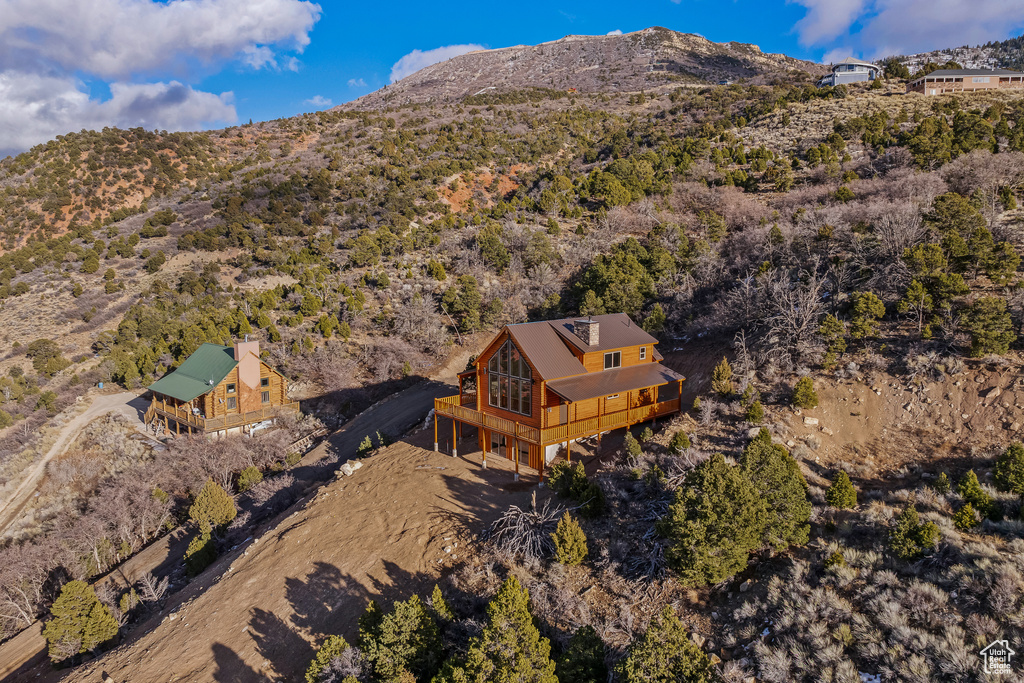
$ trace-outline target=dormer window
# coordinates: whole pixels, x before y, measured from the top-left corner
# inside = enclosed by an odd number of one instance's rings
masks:
[[[530,366],[514,344],[509,339],[490,357],[488,364],[488,401],[489,405],[525,415],[531,415],[532,403],[532,387]]]
[[[639,359],[641,360],[645,360],[647,356],[647,351],[646,346],[641,346],[639,349]]]
[[[607,370],[621,367],[621,351],[615,351],[604,354],[604,369]]]

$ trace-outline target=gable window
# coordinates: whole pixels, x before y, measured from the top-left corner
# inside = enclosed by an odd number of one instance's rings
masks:
[[[227,410],[233,410],[237,408],[237,401],[236,397],[227,397]]]
[[[532,387],[530,366],[514,344],[509,339],[490,357],[488,364],[488,405],[526,415],[531,415],[532,401]]]
[[[604,369],[606,370],[621,367],[621,351],[615,351],[604,354]]]
[[[640,360],[644,360],[646,359],[647,351],[646,346],[641,346],[639,349],[639,358]]]
[[[270,378],[268,377],[264,377],[262,378],[261,379],[261,387],[269,387],[270,385]]]
[[[236,393],[236,384],[232,383],[230,383],[226,385],[226,389],[227,393],[231,394]]]

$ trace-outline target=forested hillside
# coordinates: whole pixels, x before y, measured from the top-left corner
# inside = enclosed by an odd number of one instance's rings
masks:
[[[203,343],[253,335],[317,418],[331,427],[442,362],[465,335],[531,319],[623,310],[660,339],[663,352],[714,348],[715,381],[685,418],[659,433],[628,436],[619,457],[595,478],[563,467],[550,483],[572,515],[504,520],[533,535],[528,553],[497,526],[482,553],[491,570],[455,573],[445,587],[494,600],[411,600],[368,610],[355,647],[329,640],[310,681],[494,680],[496,667],[526,666],[538,681],[622,680],[853,681],[864,671],[892,680],[978,680],[975,652],[991,639],[1023,634],[1022,450],[1014,448],[1021,407],[1008,404],[1006,424],[971,425],[945,453],[913,452],[890,469],[865,465],[866,450],[819,463],[813,448],[771,439],[818,400],[814,387],[966,382],[971,371],[1018,368],[1024,305],[1020,284],[1020,193],[1024,186],[1024,101],[1010,92],[929,98],[902,94],[902,85],[819,89],[780,73],[771,84],[685,87],[599,93],[530,88],[474,94],[454,102],[326,112],[196,134],[109,130],[70,134],[0,163],[3,253],[0,257],[0,335],[8,350],[0,362],[0,485],[38,456],[40,428],[100,380],[139,389],[175,366]],[[157,453],[107,443],[112,434],[94,434],[59,473],[75,487],[53,486],[31,522],[9,534],[0,553],[0,629],[12,634],[48,612],[65,581],[98,575],[171,526],[186,524],[206,481],[267,503],[289,462],[277,437],[203,444],[201,458],[188,457],[188,440]],[[608,591],[612,606],[638,604],[635,613],[584,612],[571,589]],[[232,534],[196,550],[197,556],[245,537],[248,519],[230,517]],[[127,623],[147,606],[106,595]],[[510,623],[522,628],[522,642],[506,643]],[[580,556],[580,534],[590,540],[589,561]],[[83,653],[62,650],[53,658],[71,661]],[[141,499],[112,505],[129,491]],[[706,509],[730,512],[709,521]]]

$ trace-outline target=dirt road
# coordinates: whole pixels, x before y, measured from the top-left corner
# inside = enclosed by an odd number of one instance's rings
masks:
[[[117,412],[131,419],[139,419],[139,398],[133,393],[123,392],[121,393],[95,396],[88,407],[61,427],[56,440],[46,453],[29,469],[24,478],[12,494],[0,501],[0,538],[6,529],[16,518],[36,490],[45,473],[47,464],[52,460],[65,452],[77,437],[83,428],[93,420],[108,413]]]

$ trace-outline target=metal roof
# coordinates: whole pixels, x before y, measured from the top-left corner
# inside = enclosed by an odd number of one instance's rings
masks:
[[[548,383],[546,388],[569,402],[574,402],[650,387],[654,387],[686,378],[659,363],[643,363],[618,369],[589,373],[584,375],[562,379]]]
[[[875,64],[854,59],[851,56],[839,62],[836,62],[833,66],[833,70],[835,66],[844,65],[848,65],[863,66],[879,70],[882,68]]]
[[[183,401],[189,401],[210,391],[219,384],[238,363],[234,358],[234,348],[205,342],[178,367],[148,387],[151,391]]]
[[[586,373],[586,369],[564,344],[548,321],[507,325],[507,329],[519,349],[528,359],[543,380],[552,380]]]
[[[583,318],[568,318],[548,322],[557,332],[563,338],[579,350],[585,353],[635,346],[656,344],[657,340],[632,321],[626,313],[617,313],[588,317],[599,324],[599,343],[595,345],[588,345],[574,333],[574,321]]]

